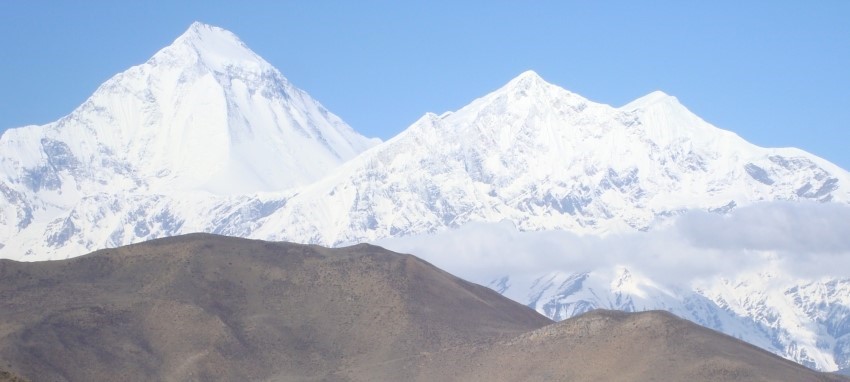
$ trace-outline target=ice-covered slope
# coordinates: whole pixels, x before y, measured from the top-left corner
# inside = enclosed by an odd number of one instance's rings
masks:
[[[598,308],[634,311],[662,309],[699,324],[728,334],[812,368],[831,371],[850,366],[850,279],[827,279],[815,281],[802,281],[768,273],[745,275],[731,279],[718,278],[689,285],[668,285],[656,283],[651,276],[634,275],[622,267],[616,272],[595,271],[569,274],[557,272],[542,276],[529,285],[514,285],[504,288],[505,293],[555,320],[562,320]],[[499,283],[510,284],[510,279],[500,278],[490,287],[497,287]]]
[[[428,114],[393,139],[374,146],[285,80],[280,74],[227,31],[196,23],[186,33],[146,63],[108,80],[84,105],[56,123],[8,130],[0,139],[0,257],[27,260],[58,259],[159,237],[198,232],[331,245],[437,231],[471,222],[511,222],[522,231],[559,230],[591,236],[657,230],[688,209],[723,213],[760,201],[782,200],[847,203],[850,198],[850,174],[826,161],[797,149],[758,148],[732,133],[710,126],[671,97],[657,91],[618,109],[590,101],[526,72],[494,92],[453,113]],[[669,308],[695,321],[727,331],[793,359],[827,369],[849,365],[846,283],[840,279],[790,281],[784,285],[749,277],[730,284],[715,282],[700,286],[658,283],[655,273],[641,276],[642,284],[611,283],[624,278],[606,265],[583,273],[553,267],[549,282],[523,286],[515,280],[508,294],[556,318],[569,316],[593,306],[622,309]]]
[[[556,320],[564,320],[597,308],[629,311],[666,310],[691,321],[733,336],[813,368],[831,371],[850,367],[850,280],[846,270],[850,268],[850,242],[845,238],[849,229],[840,226],[850,220],[850,206],[803,203],[764,203],[735,209],[723,216],[693,212],[674,218],[668,226],[650,231],[604,236],[578,235],[563,231],[520,232],[510,223],[470,223],[459,228],[435,233],[380,240],[377,244],[398,252],[413,253],[440,267],[469,280],[485,285]],[[730,231],[741,232],[743,240],[723,239],[724,234],[699,232],[712,225],[694,220],[722,221]]]
[[[523,230],[559,229],[590,234],[646,230],[687,209],[723,211],[758,201],[783,200],[850,201],[850,177],[847,172],[815,156],[796,149],[769,149],[756,147],[732,133],[714,127],[692,114],[674,98],[657,91],[621,108],[595,103],[545,81],[533,72],[525,72],[501,88],[454,113],[426,115],[402,133],[348,161],[314,183],[278,193],[219,195],[197,193],[198,188],[215,189],[218,183],[261,191],[251,183],[277,183],[264,177],[266,172],[299,180],[297,171],[288,171],[291,162],[307,170],[328,150],[305,150],[331,141],[328,133],[316,134],[312,140],[281,140],[281,159],[262,149],[276,138],[257,135],[258,139],[239,141],[246,157],[259,154],[264,160],[230,160],[226,168],[256,166],[264,171],[217,172],[193,185],[192,177],[214,168],[214,161],[195,172],[180,160],[148,171],[149,161],[125,158],[133,144],[107,155],[89,154],[86,164],[67,144],[45,144],[53,154],[42,159],[40,146],[22,150],[6,162],[34,156],[43,162],[39,186],[56,177],[56,190],[28,198],[37,187],[20,187],[34,170],[6,170],[19,178],[5,195],[11,207],[4,210],[7,220],[30,229],[6,225],[6,249],[0,249],[0,255],[17,259],[32,253],[31,259],[75,256],[101,247],[122,245],[158,237],[198,231],[330,245],[434,231],[472,221],[511,221]],[[47,219],[29,216],[44,209],[59,193],[75,195]],[[289,130],[265,124],[235,123],[242,133],[255,130],[286,137]],[[201,39],[199,29],[217,31],[215,35],[232,36],[226,32],[195,24],[172,48],[188,49],[185,40]],[[74,174],[77,169],[104,175],[102,184]],[[249,120],[263,113],[241,106],[236,109]],[[78,177],[86,182],[80,192],[71,186]],[[311,151],[298,159],[285,156],[300,150]],[[347,128],[340,130],[352,134],[364,148],[368,143]],[[289,92],[281,92],[284,104],[291,106]],[[285,115],[301,115],[306,105]],[[39,131],[65,131],[51,125]],[[153,141],[167,132],[150,133]],[[220,66],[216,58],[208,66]],[[310,170],[316,178],[322,170]],[[33,145],[33,139],[19,141]]]
[[[8,237],[36,222],[61,217],[87,198],[103,193],[115,195],[168,194],[200,191],[221,195],[237,195],[267,191],[280,191],[314,182],[337,166],[378,142],[361,136],[304,92],[297,88],[229,31],[195,22],[186,32],[147,61],[109,79],[81,106],[59,121],[43,126],[29,126],[5,131],[0,138],[0,194],[2,237]]]
[[[850,201],[850,177],[847,172],[815,156],[796,149],[765,149],[750,144],[733,133],[713,127],[686,109],[675,98],[656,92],[620,108],[595,103],[545,81],[533,72],[523,73],[502,88],[453,113],[427,114],[401,134],[344,165],[327,178],[306,188],[265,220],[254,236],[335,244],[432,231],[469,222],[510,220],[523,230],[557,229],[596,234],[650,229],[660,219],[687,209],[724,210],[762,200],[785,200]]]
[[[291,85],[277,70],[249,49],[234,34],[216,27],[195,22],[186,32],[143,64],[132,68],[108,80],[80,107],[59,121],[43,126],[32,126],[6,131],[0,141],[3,173],[13,182],[32,192],[62,190],[87,194],[103,190],[106,182],[110,189],[145,191],[201,190],[227,194],[282,190],[314,181],[336,166],[376,143],[359,135],[305,93]]]

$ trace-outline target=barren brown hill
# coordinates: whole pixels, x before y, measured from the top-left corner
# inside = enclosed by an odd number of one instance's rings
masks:
[[[396,254],[367,244],[335,249],[284,243],[275,243],[197,234],[143,243],[62,261],[31,263],[0,261],[0,365],[10,365],[10,371],[35,381],[228,380],[403,380],[412,375],[406,362],[387,362],[442,348],[489,340],[494,336],[515,335],[547,325],[552,321],[479,285],[465,282],[413,256]],[[382,365],[360,375],[355,365]]]
[[[632,314],[599,311],[558,324],[483,287],[460,280],[419,259],[367,245],[336,249],[194,234],[103,251],[64,261],[28,263],[0,260],[0,367],[33,381],[199,381],[203,380],[296,381],[474,381],[697,380],[837,380],[841,377],[817,373],[731,338],[660,312]]]
[[[26,380],[15,375],[0,368],[0,382],[27,382]]]
[[[496,341],[486,346],[472,346],[459,350],[430,354],[421,360],[419,380],[490,381],[797,381],[848,381],[844,377],[816,372],[734,338],[689,322],[664,311],[653,311],[637,313],[598,310],[518,336],[509,340]]]

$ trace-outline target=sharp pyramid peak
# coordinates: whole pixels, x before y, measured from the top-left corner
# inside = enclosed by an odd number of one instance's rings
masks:
[[[536,72],[533,70],[526,70],[516,77],[515,79],[522,79],[526,78],[528,79],[543,80],[541,76]]]
[[[244,46],[244,43],[234,34],[226,29],[196,21],[190,25],[188,29],[175,40],[175,44],[205,44],[217,42],[225,42],[232,43]]]
[[[517,94],[523,97],[535,97],[543,95],[558,97],[567,97],[582,102],[587,101],[582,97],[559,86],[548,82],[533,70],[528,70],[523,72],[497,91],[495,93],[503,93],[505,92]]]
[[[162,50],[157,56],[165,52],[171,55],[182,56],[187,54],[198,57],[199,61],[212,69],[220,71],[227,67],[236,65],[241,66],[259,66],[264,68],[271,67],[268,63],[253,51],[233,33],[225,29],[215,26],[196,21],[191,24],[188,29],[169,46]]]
[[[619,108],[622,110],[628,111],[646,108],[657,104],[664,103],[676,105],[681,105],[677,98],[659,90],[656,90],[633,101]]]
[[[521,88],[525,89],[529,88],[536,87],[550,86],[550,84],[543,79],[539,74],[532,70],[527,70],[508,82],[506,87],[511,88]]]
[[[542,78],[539,74],[532,70],[527,70],[511,80],[505,85],[489,95],[486,99],[492,99],[499,96],[508,95],[515,100],[524,100],[532,102],[541,101],[547,99],[558,99],[570,104],[577,104],[589,102],[588,100],[581,96],[557,85],[548,82]]]

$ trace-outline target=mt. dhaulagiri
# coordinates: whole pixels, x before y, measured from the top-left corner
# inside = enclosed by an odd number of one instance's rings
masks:
[[[143,195],[198,193],[227,196],[284,190],[311,183],[335,167],[379,142],[360,135],[304,92],[297,88],[229,31],[195,22],[186,32],[147,61],[109,79],[81,106],[59,121],[43,126],[29,126],[5,131],[0,139],[0,205],[4,206],[0,220],[0,243],[9,245],[8,236],[22,237],[22,231],[35,230],[61,240],[77,228],[61,230],[77,223],[67,213],[88,204],[103,205],[102,201],[116,195],[123,201]],[[83,240],[82,248],[104,247],[104,240],[91,237]],[[68,224],[50,225],[68,219]],[[119,243],[137,241],[129,237]]]
[[[35,193],[42,190],[87,195],[109,189],[126,189],[136,192],[162,192],[201,190],[219,194],[237,194],[281,190],[310,183],[377,142],[361,136],[282,76],[280,72],[249,49],[234,34],[216,27],[195,23],[171,45],[158,52],[147,62],[115,76],[102,85],[85,103],[67,117],[46,126],[14,129],[3,134],[3,170],[8,174],[22,173],[28,175],[20,182]]]
[[[13,234],[40,220],[58,216],[57,212],[66,212],[83,198],[102,193],[169,193],[187,191],[202,191],[227,195],[281,190],[310,183],[377,142],[361,136],[305,93],[292,85],[273,67],[249,49],[231,32],[196,22],[171,45],[158,52],[149,60],[109,79],[81,106],[59,121],[43,126],[31,126],[5,131],[0,141],[0,169],[4,176],[0,185],[4,199],[12,208],[4,208],[4,237]]]
[[[510,221],[523,231],[555,229],[590,235],[653,230],[689,209],[722,213],[761,201],[806,201],[847,203],[850,199],[850,173],[802,150],[760,148],[697,117],[672,97],[657,91],[619,108],[596,103],[547,82],[533,72],[525,72],[501,88],[452,113],[427,114],[391,140],[382,143],[361,136],[300,89],[228,31],[196,22],[181,36],[146,62],[109,79],[80,107],[55,123],[7,130],[0,137],[0,257],[26,261],[71,258],[97,250],[187,233],[204,232],[267,240],[283,240],[332,246],[437,231],[471,222]],[[792,341],[797,332],[782,332],[790,341],[776,340],[774,352],[819,368],[850,367],[850,328],[841,317],[847,305],[832,294],[821,303],[835,302],[829,343],[820,343],[817,336],[806,337],[807,348]],[[551,298],[550,316],[561,318],[580,312],[561,292],[550,289],[539,294]],[[543,312],[547,300],[522,301]],[[557,274],[564,287],[571,275]],[[732,317],[742,313],[730,309],[724,313]]]

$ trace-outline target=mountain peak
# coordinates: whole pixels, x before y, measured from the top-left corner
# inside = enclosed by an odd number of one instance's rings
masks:
[[[508,82],[508,83],[492,94],[501,95],[510,94],[517,99],[527,99],[538,100],[550,98],[557,98],[572,104],[582,104],[587,102],[586,99],[568,90],[556,85],[549,83],[533,70],[527,70]]]
[[[197,58],[198,62],[216,71],[224,71],[227,67],[234,66],[246,67],[257,66],[268,69],[271,65],[254,52],[234,34],[226,29],[196,21],[191,24],[188,29],[169,46],[158,53],[155,58],[165,54],[171,56]]]
[[[537,73],[533,70],[526,70],[516,77],[515,79],[526,79],[524,78],[531,79],[542,80],[542,77]]]
[[[204,33],[204,31],[213,30],[222,30],[224,29],[215,26],[198,21],[194,21],[189,27],[181,36],[194,35],[198,35]]]
[[[521,89],[526,90],[532,88],[536,88],[551,85],[548,83],[533,70],[527,70],[508,82],[505,88],[516,89]]]
[[[216,43],[236,44],[246,48],[244,44],[236,35],[229,31],[219,27],[196,21],[190,25],[188,29],[175,40],[175,43],[189,44],[199,48],[205,48],[214,47]]]
[[[282,190],[309,183],[375,143],[356,132],[303,91],[290,84],[280,72],[250,49],[232,32],[196,21],[171,44],[161,49],[148,60],[110,78],[82,105],[58,122],[31,129],[29,140],[37,147],[45,139],[61,147],[55,154],[75,158],[75,165],[87,170],[71,174],[78,190],[89,186],[80,195],[99,188],[103,179],[109,179],[115,187],[178,190],[200,190],[216,194],[234,194]],[[2,164],[15,153],[0,142],[0,172],[5,171]],[[42,166],[41,157],[37,156],[25,166]],[[69,208],[78,200],[69,196],[64,201]],[[38,182],[27,188],[36,192],[43,188]],[[57,169],[52,179],[58,179],[63,173]],[[91,158],[84,163],[79,158]]]
[[[672,104],[676,105],[680,104],[676,97],[669,95],[662,91],[656,90],[629,103],[621,107],[620,109],[628,111],[639,109],[643,109],[657,104],[664,103]]]

